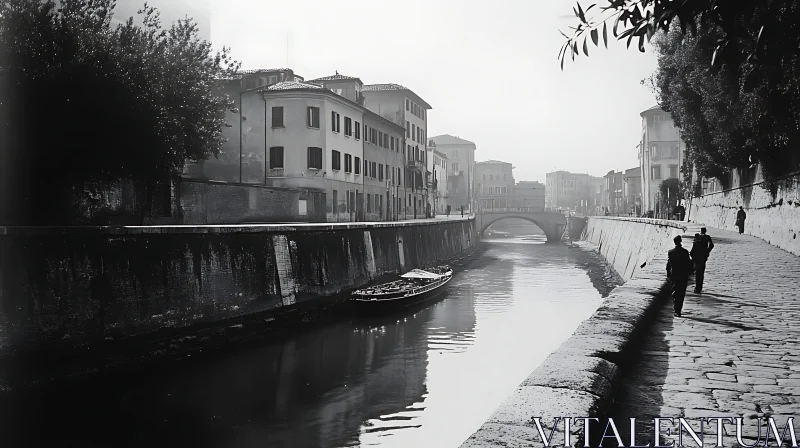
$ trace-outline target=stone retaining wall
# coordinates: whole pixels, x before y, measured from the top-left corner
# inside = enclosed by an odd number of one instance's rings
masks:
[[[247,225],[47,228],[43,227],[0,227],[0,361],[10,355],[39,353],[91,347],[108,340],[123,341],[131,337],[202,326],[298,304],[313,306],[321,299],[360,287],[386,274],[441,263],[473,247],[477,242],[472,218],[452,218],[447,221],[428,221],[364,224]]]
[[[478,430],[461,446],[471,448],[505,446],[541,446],[542,440],[532,418],[539,417],[545,434],[549,437],[555,417],[583,417],[603,419],[610,412],[621,373],[637,354],[635,342],[661,305],[666,293],[666,251],[661,248],[672,246],[673,235],[688,233],[689,229],[680,223],[646,219],[590,217],[584,235],[587,240],[598,245],[601,252],[628,282],[613,291],[593,315],[579,326],[575,333],[543,362]],[[571,446],[583,446],[583,426],[575,423],[571,428]],[[564,425],[560,421],[550,446],[564,446]],[[599,422],[596,429],[593,425],[590,432],[595,438],[602,434],[605,425]],[[646,266],[633,268],[633,264],[646,262]]]
[[[788,179],[778,190],[774,198],[770,193],[758,184],[750,185],[730,190],[708,194],[697,198],[693,198],[688,211],[688,218],[693,222],[701,222],[710,227],[734,231],[738,230],[734,226],[738,209],[741,205],[746,212],[745,233],[761,238],[769,243],[796,255],[800,255],[800,194],[800,175]]]

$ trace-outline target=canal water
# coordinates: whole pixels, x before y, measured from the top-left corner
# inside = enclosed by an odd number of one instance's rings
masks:
[[[618,282],[596,253],[581,247],[544,243],[543,236],[483,241],[479,254],[460,267],[442,299],[426,307],[380,320],[349,320],[305,330],[290,337],[252,347],[238,348],[202,362],[161,371],[141,371],[135,380],[65,390],[44,400],[30,400],[6,415],[2,446],[193,446],[274,448],[281,447],[456,447],[481,425],[515,388],[592,313]]]

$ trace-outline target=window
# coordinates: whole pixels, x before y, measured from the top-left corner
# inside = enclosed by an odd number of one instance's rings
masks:
[[[651,169],[651,178],[654,180],[660,180],[661,178],[661,167],[659,166],[652,166]]]
[[[345,128],[345,136],[352,136],[353,134],[352,126],[352,122],[351,118],[347,117],[346,116],[344,120]]]
[[[421,139],[422,133],[422,132],[421,128],[417,128],[417,141],[419,142],[423,142],[422,137]]]
[[[669,168],[669,178],[678,178],[678,165],[670,165]]]
[[[359,157],[355,157],[354,164],[354,174],[358,175],[359,173],[360,175],[360,170],[361,164],[360,166],[361,161]]]
[[[402,185],[401,169],[399,168],[397,168],[397,183],[398,185]]]
[[[341,170],[341,155],[340,151],[334,150],[332,150],[332,169],[335,170]]]
[[[365,158],[364,163],[364,170],[363,174],[365,177],[368,176],[368,169],[369,163]]]
[[[354,131],[355,129],[355,139],[358,140],[360,139],[361,131],[360,125],[359,122],[355,122]]]
[[[307,126],[313,128],[319,129],[320,125],[320,109],[317,107],[309,106],[307,114]]]
[[[402,142],[402,154],[406,155],[405,154],[406,150],[406,143],[404,139]]]
[[[376,178],[377,170],[377,163],[375,162],[371,162],[371,176],[372,178]]]
[[[383,142],[384,133],[380,131],[379,130],[378,137],[378,146],[384,147]]]
[[[364,126],[364,131],[363,136],[365,141],[368,141],[369,136],[368,131],[368,127],[365,123]]]
[[[344,158],[345,166],[345,172],[347,173],[351,173],[352,171],[352,155],[348,154],[345,154]]]
[[[332,125],[331,130],[336,133],[340,132],[340,117],[339,113],[332,111],[331,114],[332,121],[331,123]]]
[[[406,124],[406,137],[409,138],[411,137],[411,130],[410,123],[407,119]]]
[[[383,181],[384,173],[384,166],[385,165],[382,164],[378,165],[378,177],[379,181]]]
[[[415,140],[416,136],[416,128],[414,124],[412,124],[411,135],[412,141],[417,141]]]
[[[395,141],[394,136],[390,136],[390,150],[394,150],[395,148]]]
[[[405,101],[405,105],[406,111],[409,111],[409,105],[410,103],[409,99],[406,99]]]
[[[284,168],[284,147],[271,147],[269,155],[269,169],[277,169]]]
[[[395,184],[396,182],[396,172],[393,168],[391,171],[391,180],[392,184]],[[389,168],[387,165],[387,172]]]
[[[272,128],[279,128],[284,127],[284,111],[282,106],[280,107],[272,107]]]
[[[315,169],[319,170],[322,169],[322,148],[316,147],[308,147],[308,169]]]

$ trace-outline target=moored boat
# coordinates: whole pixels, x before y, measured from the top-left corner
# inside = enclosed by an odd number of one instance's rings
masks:
[[[357,290],[352,295],[352,301],[359,311],[381,312],[405,308],[431,299],[437,296],[445,290],[445,286],[452,278],[453,270],[448,266],[444,265],[423,270],[415,269],[400,276],[398,280]]]

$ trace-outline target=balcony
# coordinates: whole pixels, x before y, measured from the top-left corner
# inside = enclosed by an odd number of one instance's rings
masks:
[[[276,168],[274,169],[269,169],[267,172],[267,177],[270,178],[276,178],[285,177],[285,172],[284,168]]]
[[[406,163],[406,167],[410,169],[416,169],[414,170],[424,171],[425,169],[425,164],[420,160],[408,160],[407,158]]]

